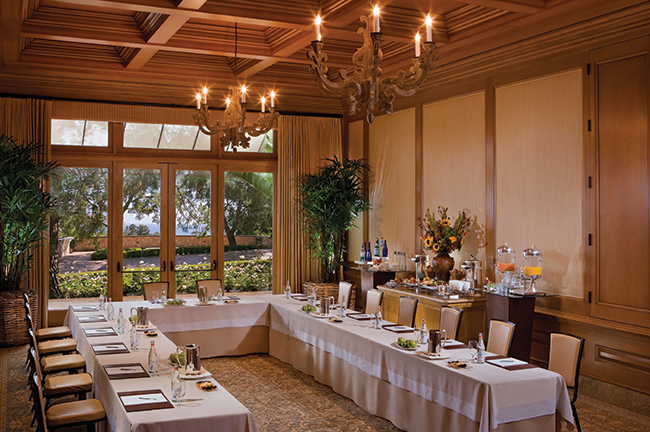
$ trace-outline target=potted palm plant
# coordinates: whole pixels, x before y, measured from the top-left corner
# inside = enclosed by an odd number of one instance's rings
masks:
[[[319,260],[320,280],[303,283],[303,292],[307,294],[316,289],[318,294],[328,296],[338,292],[339,268],[344,264],[345,236],[348,230],[353,227],[358,215],[370,208],[368,200],[364,197],[363,184],[363,175],[370,170],[362,159],[352,160],[345,158],[341,161],[336,157],[329,160],[313,174],[305,174],[298,177],[297,186],[297,201],[304,220],[304,226],[312,259]],[[328,284],[332,291],[326,290]]]
[[[54,163],[38,163],[31,157],[42,149],[42,144],[34,142],[29,144],[21,145],[11,138],[4,135],[0,137],[0,345],[19,345],[27,342],[27,332],[23,304],[23,278],[33,264],[33,249],[42,246],[42,235],[48,228],[48,212],[52,205],[50,195],[43,188],[43,182],[54,167]],[[31,297],[36,300],[35,294],[28,289]],[[36,301],[31,301],[32,305],[36,306]]]

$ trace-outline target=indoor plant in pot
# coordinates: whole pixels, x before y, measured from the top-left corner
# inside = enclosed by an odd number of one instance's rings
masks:
[[[345,158],[341,160],[335,157],[327,160],[326,164],[320,167],[316,173],[300,175],[297,180],[297,201],[304,220],[304,228],[307,235],[312,259],[318,260],[320,265],[320,281],[303,283],[303,292],[309,294],[316,284],[328,284],[338,293],[339,267],[344,264],[345,236],[348,230],[353,227],[358,215],[370,208],[368,200],[364,197],[363,176],[369,169],[362,159],[352,160]],[[333,295],[333,292],[324,291],[326,296]]]
[[[425,218],[418,218],[419,225],[423,232],[420,237],[422,241],[422,249],[432,251],[435,255],[432,264],[433,271],[437,279],[443,281],[448,282],[450,278],[450,273],[454,266],[454,260],[449,254],[455,250],[460,250],[464,244],[467,232],[472,222],[472,220],[467,209],[460,211],[456,219],[452,220],[448,215],[448,208],[440,206],[438,209],[438,219],[427,208]]]
[[[11,138],[4,135],[0,137],[0,345],[19,345],[27,342],[27,331],[23,301],[23,278],[33,264],[33,249],[42,246],[42,235],[48,228],[48,212],[52,205],[49,193],[43,189],[43,182],[48,176],[55,164],[51,163],[42,164],[35,161],[32,156],[42,150],[42,144],[35,142],[21,145]],[[36,297],[31,290],[29,295],[36,316]]]

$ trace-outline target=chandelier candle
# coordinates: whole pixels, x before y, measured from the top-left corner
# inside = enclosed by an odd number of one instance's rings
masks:
[[[244,85],[242,85],[241,90],[242,98],[241,96],[241,101],[242,103],[246,103],[246,86]]]
[[[432,19],[430,15],[428,14],[426,18],[426,30],[427,42],[432,42]]]
[[[275,106],[275,93],[276,92],[272,91],[270,97],[271,95],[271,108],[274,108]]]
[[[373,10],[374,18],[374,30],[375,34],[380,32],[380,18],[379,16],[380,10],[377,4],[374,8]]]
[[[415,36],[415,57],[419,57],[420,55],[420,51],[421,47],[419,31]]]
[[[197,105],[197,109],[201,109],[201,100],[202,98],[200,93],[197,93],[196,96]]]
[[[315,20],[316,30],[316,40],[321,41],[321,34],[320,30],[321,24],[321,18],[318,14]]]
[[[207,95],[208,91],[207,87],[204,86],[203,91],[203,104],[207,104]]]
[[[264,113],[265,111],[265,99],[263,96],[261,99],[261,112]]]

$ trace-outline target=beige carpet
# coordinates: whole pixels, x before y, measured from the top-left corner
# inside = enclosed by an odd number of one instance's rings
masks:
[[[389,421],[371,415],[351,401],[337,394],[329,387],[319,384],[311,377],[303,374],[292,367],[268,355],[249,355],[251,356],[210,359],[204,361],[204,365],[226,389],[251,410],[260,432],[292,432],[349,431],[353,432],[398,431]],[[0,404],[0,432],[28,432],[31,415],[24,366],[26,346],[0,350]],[[650,418],[581,395],[578,399],[578,408],[583,430],[587,432],[647,432],[650,428]],[[86,428],[75,428],[66,432],[84,432]]]

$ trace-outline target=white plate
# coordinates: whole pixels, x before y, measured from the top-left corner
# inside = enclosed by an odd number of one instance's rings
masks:
[[[418,350],[420,351],[416,351],[416,354],[422,358],[429,360],[440,360],[449,359],[450,355],[445,351],[444,350],[438,355],[429,354],[428,351],[422,351]]]
[[[415,351],[419,348],[409,348],[400,346],[397,342],[398,341],[395,341],[391,343],[392,346],[399,349],[407,351]]]
[[[150,324],[146,326],[144,326],[136,325],[136,331],[140,331],[155,330],[156,328],[154,325]]]
[[[181,379],[190,380],[202,379],[207,378],[212,376],[211,372],[206,371],[202,366],[200,373],[200,374],[185,375],[179,370]]]
[[[332,315],[319,313],[320,312],[310,312],[310,315],[314,316],[315,318],[319,318],[323,319],[332,317]]]
[[[195,303],[196,306],[213,306],[217,304],[215,303],[213,303],[209,302],[207,303]]]

